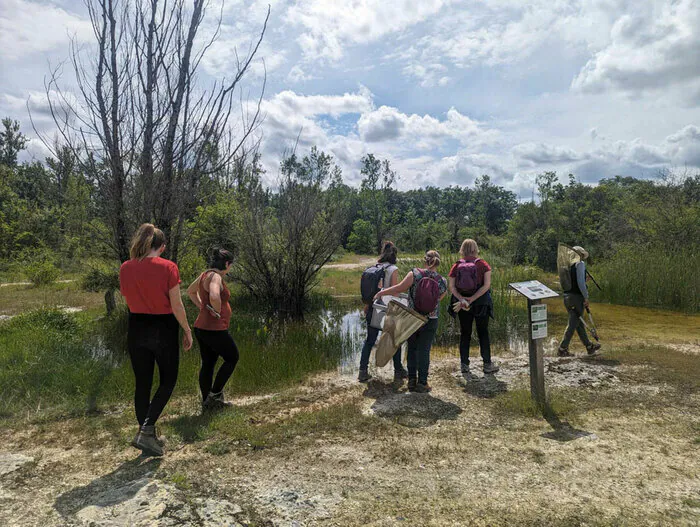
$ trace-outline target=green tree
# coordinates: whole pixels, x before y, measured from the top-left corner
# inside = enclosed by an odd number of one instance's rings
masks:
[[[20,132],[20,123],[7,117],[1,120],[4,130],[0,131],[0,163],[10,167],[15,167],[17,164],[18,153],[25,149],[29,139]]]
[[[362,158],[361,174],[364,176],[361,183],[360,197],[363,213],[363,218],[373,224],[374,236],[374,244],[376,253],[380,253],[382,244],[386,237],[390,225],[388,219],[389,215],[387,206],[392,188],[396,180],[396,174],[392,169],[388,160],[381,161],[371,153]]]

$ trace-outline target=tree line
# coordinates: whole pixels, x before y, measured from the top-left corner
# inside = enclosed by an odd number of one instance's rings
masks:
[[[403,252],[417,252],[432,248],[454,251],[464,237],[472,237],[491,252],[514,264],[532,264],[551,271],[555,266],[556,244],[560,241],[587,246],[596,259],[611,258],[624,247],[651,252],[696,251],[700,242],[697,227],[700,223],[700,175],[663,173],[653,181],[620,176],[601,180],[597,186],[584,185],[570,175],[567,183],[560,182],[555,172],[544,172],[537,177],[537,200],[518,204],[515,194],[492,182],[486,174],[470,186],[431,187],[402,191],[397,188],[398,175],[389,162],[369,153],[360,160],[362,181],[358,189],[344,183],[342,171],[331,155],[314,148],[305,154],[290,153],[281,160],[277,185],[266,188],[259,153],[242,149],[221,169],[199,175],[196,184],[188,187],[187,205],[176,207],[179,237],[169,239],[170,255],[185,271],[201,269],[211,247],[225,246],[237,252],[235,277],[249,293],[291,313],[302,313],[319,269],[340,248],[363,254],[376,254],[383,239],[393,239]],[[4,118],[0,139],[0,258],[6,261],[34,262],[47,259],[65,267],[87,257],[117,262],[125,260],[121,249],[113,243],[121,226],[115,221],[111,195],[101,184],[98,175],[77,160],[69,146],[55,147],[56,155],[43,162],[16,162],[27,142],[18,122]],[[158,221],[155,215],[142,211],[140,199],[128,199],[123,202],[127,234],[143,221]],[[147,183],[144,173],[124,189],[128,196]],[[148,193],[154,204],[169,197],[151,189]]]

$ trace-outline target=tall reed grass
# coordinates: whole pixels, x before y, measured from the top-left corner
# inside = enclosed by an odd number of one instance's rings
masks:
[[[509,336],[519,333],[523,335],[527,328],[527,301],[509,287],[509,283],[531,280],[539,280],[551,286],[554,276],[547,273],[536,267],[516,266],[509,265],[486,252],[479,255],[492,266],[492,279],[491,292],[494,308],[494,319],[490,324],[489,331],[492,343],[498,346],[506,346]],[[443,346],[452,346],[458,344],[460,331],[459,322],[448,315],[448,306],[452,296],[448,293],[441,302],[436,343]],[[441,252],[441,264],[437,271],[446,279],[453,264],[461,258],[456,252],[452,254]],[[399,261],[400,272],[402,277],[414,267],[423,268],[425,264],[421,258]],[[473,337],[472,344],[479,342]]]
[[[592,283],[588,284],[593,300],[628,305],[671,309],[693,313],[700,311],[700,251],[692,249],[669,251],[654,253],[644,250],[629,248],[622,248],[612,257],[589,268],[603,290],[599,292]]]

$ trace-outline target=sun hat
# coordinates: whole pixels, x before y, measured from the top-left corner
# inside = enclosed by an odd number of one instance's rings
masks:
[[[572,249],[581,256],[582,260],[586,260],[589,256],[589,253],[583,247],[579,246],[574,246]]]

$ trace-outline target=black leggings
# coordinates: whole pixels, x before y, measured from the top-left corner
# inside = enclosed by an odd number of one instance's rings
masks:
[[[200,390],[204,401],[210,392],[215,393],[220,393],[233,372],[239,359],[239,351],[233,339],[227,330],[205,330],[195,327],[195,333],[199,346],[202,362],[199,378]],[[213,383],[215,365],[220,356],[224,362],[220,367]]]
[[[491,363],[490,338],[488,328],[489,316],[481,316],[475,317],[470,311],[464,310],[459,310],[458,315],[461,330],[460,339],[460,350],[461,364],[469,365],[469,350],[471,342],[472,330],[472,322],[476,321],[476,328],[479,341],[481,354],[484,364]]]
[[[179,325],[174,315],[151,315],[130,313],[128,323],[128,349],[135,378],[135,393],[134,400],[136,416],[140,425],[154,425],[161,414],[171,395],[177,380],[179,364]],[[160,383],[152,399],[151,395],[155,363],[158,367]]]

